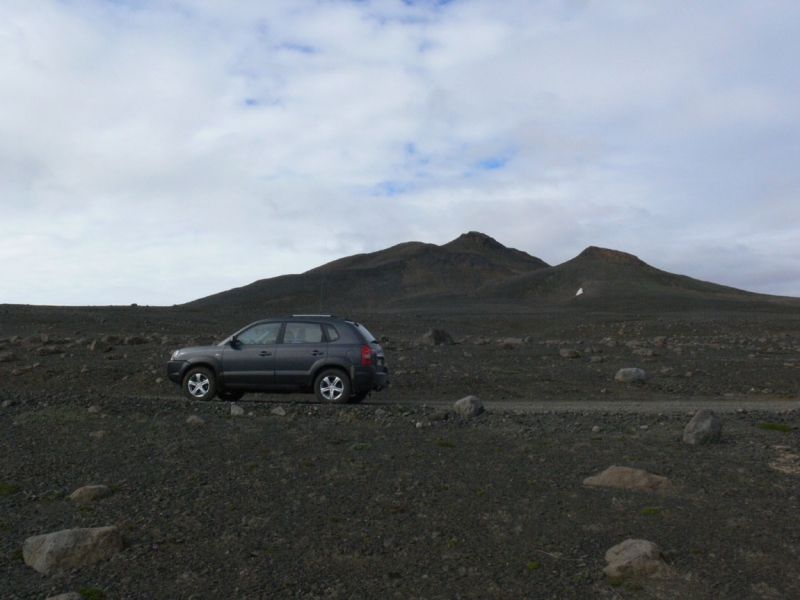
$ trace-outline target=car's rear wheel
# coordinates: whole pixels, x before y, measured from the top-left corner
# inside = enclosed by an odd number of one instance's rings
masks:
[[[188,371],[183,381],[183,388],[184,392],[189,399],[206,401],[212,399],[216,393],[216,383],[214,373],[209,369],[205,367],[195,367]]]
[[[319,401],[329,403],[343,404],[349,402],[351,395],[351,388],[349,379],[345,373],[336,369],[329,369],[321,372],[315,380],[314,387],[314,391]]]
[[[238,390],[232,390],[228,391],[217,391],[216,395],[220,400],[230,402],[235,402],[239,400],[244,396],[245,392]]]

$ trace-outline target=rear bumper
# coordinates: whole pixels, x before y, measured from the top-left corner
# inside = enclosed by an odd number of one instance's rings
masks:
[[[383,389],[390,384],[388,368],[384,367],[377,368],[371,365],[367,366],[357,365],[352,368],[351,378],[353,383],[354,391],[378,391]]]

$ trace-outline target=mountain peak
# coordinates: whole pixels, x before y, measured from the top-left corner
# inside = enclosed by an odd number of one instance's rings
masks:
[[[497,249],[506,249],[506,247],[488,235],[475,231],[471,231],[461,235],[453,241],[443,245],[443,247],[452,249],[467,250],[484,249],[488,248]]]
[[[642,261],[637,257],[631,254],[615,250],[597,247],[591,245],[578,255],[578,258],[597,260],[604,262],[629,266],[648,266]]]

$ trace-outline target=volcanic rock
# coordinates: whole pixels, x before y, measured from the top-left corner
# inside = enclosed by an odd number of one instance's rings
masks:
[[[484,406],[481,400],[475,396],[468,396],[459,400],[454,403],[454,408],[457,414],[466,419],[473,418],[481,414],[484,410]]]
[[[637,539],[629,539],[607,550],[605,560],[609,563],[604,569],[604,573],[610,577],[644,576],[648,577],[663,578],[674,576],[673,570],[664,562],[662,553],[659,547],[651,541]]]
[[[70,494],[69,499],[79,503],[86,503],[112,496],[112,491],[108,486],[102,485],[89,485],[79,488]]]
[[[615,376],[616,381],[625,383],[642,382],[645,380],[646,374],[644,370],[637,368],[623,368],[618,371]]]
[[[95,563],[106,559],[123,549],[123,540],[117,528],[113,526],[96,528],[64,530],[48,534],[31,537],[25,540],[23,547],[23,557],[26,564],[41,573],[48,574],[61,569],[71,569]]]
[[[700,445],[719,442],[721,436],[722,422],[720,418],[711,410],[704,409],[697,412],[687,425],[684,431],[683,442],[694,445]]]
[[[431,329],[420,337],[417,341],[417,345],[453,345],[454,341],[450,334],[446,331],[441,329]]]

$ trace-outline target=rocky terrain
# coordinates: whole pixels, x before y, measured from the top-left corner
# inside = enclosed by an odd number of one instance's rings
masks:
[[[472,232],[444,246],[412,243],[331,263],[305,274],[267,280],[181,306],[56,307],[0,305],[0,597],[5,598],[190,598],[525,598],[792,599],[800,597],[800,512],[800,300],[751,294],[659,271],[624,253],[594,248],[556,267]],[[213,343],[258,318],[297,311],[317,312],[320,297],[341,314],[359,320],[382,340],[393,385],[356,406],[320,406],[311,395],[247,395],[238,404],[188,401],[165,375],[166,360],[177,347]],[[684,430],[709,407],[717,413],[720,439],[702,444]],[[459,414],[453,402],[468,395],[482,399],[483,413]]]

